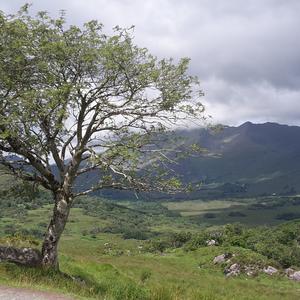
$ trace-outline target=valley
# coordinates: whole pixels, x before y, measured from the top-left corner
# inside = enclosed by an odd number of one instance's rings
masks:
[[[50,275],[37,270],[19,267],[6,263],[0,263],[0,283],[5,285],[27,287],[64,293],[76,299],[191,299],[299,299],[299,283],[288,279],[284,274],[284,268],[291,266],[297,269],[297,261],[290,261],[289,251],[299,251],[293,245],[300,235],[299,222],[286,220],[278,218],[278,214],[287,211],[297,213],[299,197],[281,197],[254,199],[176,201],[166,202],[124,201],[111,201],[94,197],[83,197],[76,202],[61,240],[60,251],[61,271],[69,275],[54,274]],[[46,199],[36,199],[39,207],[32,207],[33,201],[22,201],[28,206],[18,206],[18,212],[11,210],[9,199],[1,199],[0,243],[21,247],[39,247],[51,213],[51,206]],[[240,265],[253,265],[257,268],[270,265],[277,267],[280,273],[272,276],[259,272],[254,276],[240,275],[236,277],[228,278],[224,275],[224,265],[213,264],[213,258],[223,253],[234,253]],[[208,247],[205,243],[214,236],[219,236],[219,245]],[[280,237],[283,244],[272,242]],[[270,241],[274,252],[268,251]],[[226,224],[231,222],[233,228]]]
[[[0,263],[0,285],[29,288],[62,293],[74,299],[143,300],[213,300],[252,299],[264,300],[283,299],[300,299],[300,283],[285,274],[288,267],[296,273],[300,268],[300,197],[298,193],[297,161],[295,155],[298,141],[288,149],[278,147],[283,164],[271,162],[278,155],[260,158],[260,147],[257,142],[252,148],[252,154],[248,151],[237,153],[232,144],[243,135],[243,140],[252,140],[254,124],[245,124],[237,128],[228,128],[221,132],[222,139],[213,133],[204,139],[202,133],[198,133],[209,151],[219,155],[196,157],[181,160],[175,167],[185,181],[201,181],[200,189],[185,195],[160,196],[141,193],[137,199],[129,193],[106,191],[78,198],[74,203],[59,246],[60,272],[49,273],[39,269],[27,268],[4,262]],[[0,172],[0,245],[35,248],[39,249],[52,213],[52,195],[40,187],[36,188],[29,184],[16,180],[1,167]],[[219,264],[214,263],[215,258],[223,255],[231,255],[230,259]],[[239,268],[236,276],[228,276],[228,268],[236,264]],[[275,136],[265,149],[268,153],[278,145]],[[276,273],[272,275],[264,273],[269,267],[276,268]],[[195,133],[191,132],[185,137],[196,141]],[[296,129],[278,125],[285,132]],[[95,180],[95,174],[88,174],[88,180]],[[261,125],[264,130],[272,125]],[[251,161],[245,158],[253,155]]]

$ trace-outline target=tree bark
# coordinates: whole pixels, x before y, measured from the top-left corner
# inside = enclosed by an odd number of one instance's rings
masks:
[[[53,214],[46,232],[45,235],[42,247],[42,263],[41,263],[44,268],[50,268],[58,270],[59,269],[58,256],[58,245],[62,232],[63,232],[68,219],[69,214],[72,203],[72,198],[64,193],[60,191],[55,194],[55,205],[53,210]]]

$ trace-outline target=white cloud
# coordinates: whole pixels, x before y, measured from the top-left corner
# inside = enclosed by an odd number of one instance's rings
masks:
[[[249,120],[253,122],[275,122],[299,125],[300,99],[300,90],[291,90],[284,88],[277,88],[265,81],[244,85],[233,84],[217,78],[210,78],[202,84],[207,92],[204,102],[208,112],[211,112],[214,119],[217,122],[233,125],[238,125]],[[224,95],[226,95],[226,100],[222,100]]]

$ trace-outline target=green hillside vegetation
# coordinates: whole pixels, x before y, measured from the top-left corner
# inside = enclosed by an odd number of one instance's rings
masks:
[[[255,124],[247,122],[237,127],[225,126],[220,130],[204,129],[197,129],[173,132],[177,142],[173,146],[180,151],[183,145],[191,145],[202,150],[187,157],[174,154],[172,158],[179,160],[177,164],[171,166],[183,181],[194,184],[194,191],[188,194],[184,193],[171,196],[153,194],[147,197],[151,199],[155,197],[159,199],[165,198],[179,200],[216,199],[249,198],[262,197],[275,195],[283,197],[295,195],[300,192],[300,172],[298,167],[299,163],[300,139],[300,127],[283,125],[273,123]],[[118,199],[134,198],[133,193],[108,190],[99,192],[97,196],[103,196]],[[91,172],[83,181],[83,187],[91,182],[96,182],[97,177]],[[172,143],[163,135],[163,140],[168,145]],[[200,183],[200,189],[196,188]]]
[[[190,220],[202,225],[223,225],[229,223],[240,223],[250,225],[273,225],[281,223],[285,221],[295,220],[300,218],[300,196],[269,196],[267,197],[245,198],[239,198],[219,200],[202,200],[166,202],[161,203],[170,210],[183,216],[190,216]]]
[[[254,227],[238,224],[222,226],[207,226],[192,216],[181,216],[180,211],[187,202],[169,203],[170,207],[178,209],[172,211],[167,209],[167,203],[134,201],[122,201],[117,203],[97,198],[80,198],[73,209],[60,246],[61,273],[46,273],[41,270],[20,267],[6,263],[0,263],[0,282],[5,285],[22,286],[65,293],[77,299],[239,299],[299,299],[299,284],[284,277],[284,269],[291,266],[300,270],[300,251],[298,244],[300,233],[300,222],[296,220],[271,227],[270,226]],[[51,214],[51,206],[46,204],[48,200],[37,193],[36,199],[23,206],[16,205],[14,209],[20,213],[14,213],[10,206],[11,197],[1,197],[0,244],[39,247],[42,240],[43,233]],[[236,255],[232,260],[244,266],[253,265],[258,269],[270,265],[280,269],[280,274],[271,276],[258,271],[253,278],[243,274],[235,278],[226,278],[223,271],[227,264],[215,265],[213,261],[214,257],[223,253],[232,253]],[[198,210],[215,209],[228,213],[229,210],[236,211],[236,200],[231,204],[229,200],[222,207],[219,202],[202,204],[196,201],[195,206]],[[218,242],[218,246],[207,247],[206,241],[213,238]],[[248,199],[249,204],[241,201],[243,208],[256,203]],[[280,223],[284,220],[275,219]],[[31,203],[37,203],[38,208]]]
[[[281,196],[288,195],[293,195],[300,191],[299,178],[300,173],[298,169],[300,144],[299,145],[300,128],[296,126],[290,126],[274,123],[254,124],[249,121],[237,127],[224,126],[222,130],[214,131],[215,130],[201,129],[187,130],[179,133],[184,137],[186,143],[196,143],[207,149],[206,154],[199,156],[192,156],[182,160],[180,164],[175,167],[176,171],[182,175],[184,179],[190,182],[196,182],[201,180],[202,185],[200,190],[190,195],[189,198],[195,199],[200,198],[214,199],[218,198],[247,197],[252,197],[276,194]]]

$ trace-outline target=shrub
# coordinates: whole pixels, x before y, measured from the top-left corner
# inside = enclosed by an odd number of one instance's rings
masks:
[[[145,232],[137,230],[134,229],[130,230],[127,229],[122,235],[124,239],[130,239],[143,240],[147,240],[149,236],[147,232]]]
[[[148,250],[150,252],[159,252],[161,253],[165,251],[166,249],[171,247],[172,246],[170,242],[166,240],[160,239],[154,239],[156,240],[151,240],[147,246],[146,244],[146,250]]]
[[[181,247],[186,243],[192,238],[192,234],[189,232],[181,232],[177,233],[172,233],[170,237],[170,241],[172,245],[172,247],[177,248]]]
[[[210,240],[210,236],[208,232],[203,231],[198,233],[197,234],[192,236],[190,240],[184,245],[184,250],[188,251],[192,251],[195,250],[200,247],[206,246],[206,242],[209,238]]]

